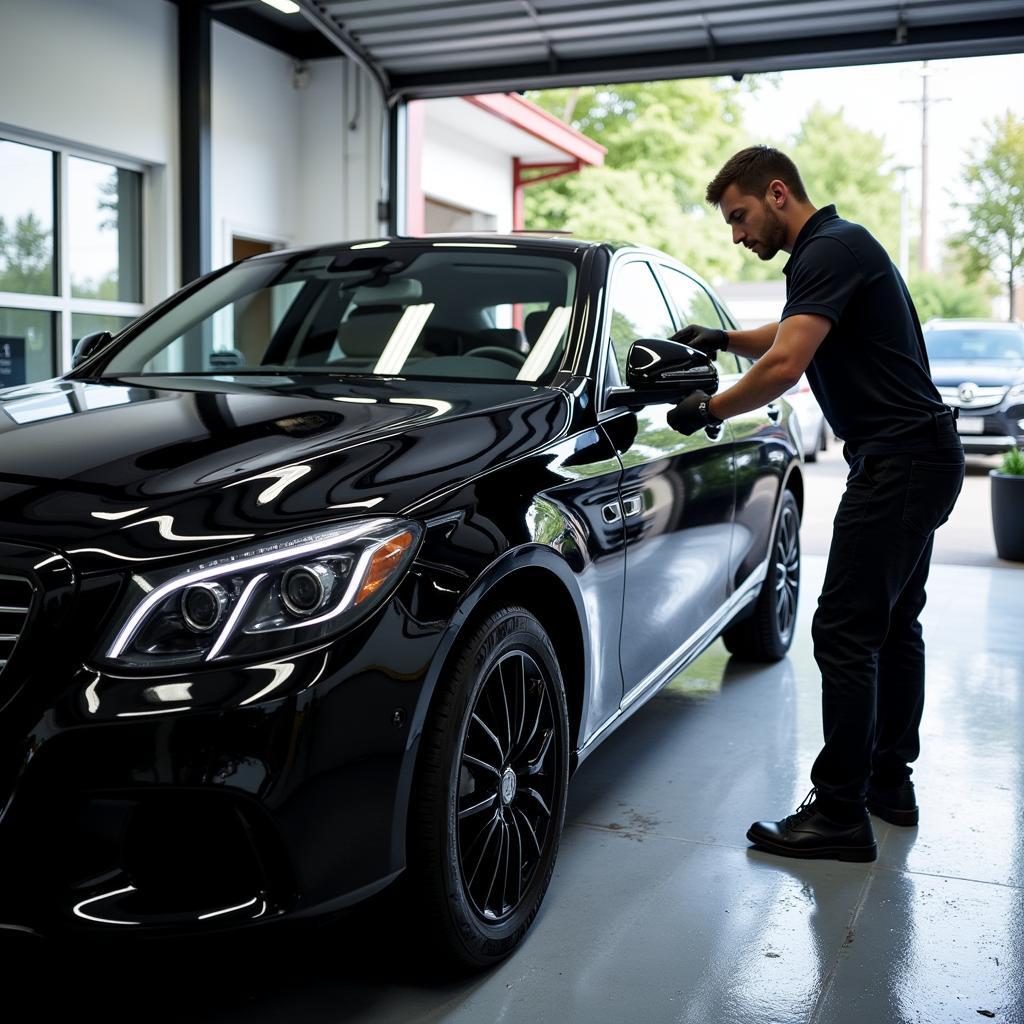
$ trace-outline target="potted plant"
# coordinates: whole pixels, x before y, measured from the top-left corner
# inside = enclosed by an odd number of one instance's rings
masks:
[[[1001,559],[1024,561],[1024,452],[1015,448],[1005,453],[1001,467],[990,472],[992,481],[991,496],[992,519],[997,553]]]

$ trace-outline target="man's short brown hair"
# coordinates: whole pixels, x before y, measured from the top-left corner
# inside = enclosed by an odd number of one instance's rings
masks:
[[[801,202],[808,202],[808,197],[798,170],[793,161],[779,150],[766,146],[752,146],[738,152],[730,158],[706,188],[706,201],[715,207],[720,204],[724,192],[731,184],[735,184],[743,195],[764,196],[771,181],[778,179],[786,183],[793,195]]]

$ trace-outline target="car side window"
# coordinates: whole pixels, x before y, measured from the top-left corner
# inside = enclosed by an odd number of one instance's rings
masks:
[[[711,296],[699,283],[683,273],[667,265],[661,264],[660,268],[665,285],[674,304],[681,322],[685,326],[693,323],[705,326],[727,329],[730,325],[724,321],[717,306]],[[738,372],[735,356],[729,353],[720,352],[715,363],[720,376],[735,376]]]
[[[626,381],[626,362],[630,345],[639,338],[669,338],[675,330],[671,314],[651,267],[645,261],[633,261],[621,266],[615,272],[612,290],[612,308],[609,335],[621,383]],[[605,382],[611,382],[611,368]]]

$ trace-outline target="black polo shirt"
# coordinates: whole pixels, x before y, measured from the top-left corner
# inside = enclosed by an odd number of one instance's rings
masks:
[[[951,415],[934,387],[919,322],[906,286],[885,250],[864,227],[841,219],[832,205],[817,210],[801,229],[784,270],[787,279],[786,302],[780,319],[799,314],[818,314],[833,324],[806,371],[810,386],[835,434],[847,443],[851,455],[912,451],[958,445]]]

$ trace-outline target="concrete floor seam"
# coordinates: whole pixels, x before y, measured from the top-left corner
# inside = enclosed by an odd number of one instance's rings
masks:
[[[846,934],[836,951],[831,964],[824,975],[814,1007],[806,1024],[819,1024],[829,995],[837,977],[841,964],[843,951],[852,943],[861,913],[866,904],[869,891],[877,873],[876,861],[871,867],[862,885],[855,905],[851,914]],[[879,852],[884,842],[884,836]]]

